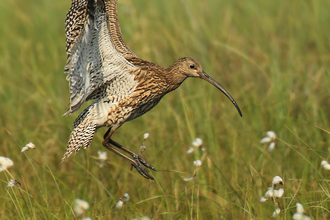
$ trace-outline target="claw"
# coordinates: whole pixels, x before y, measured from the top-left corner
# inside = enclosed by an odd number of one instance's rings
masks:
[[[140,162],[139,159],[134,158],[135,162],[136,163],[132,164],[132,168],[134,166],[137,171],[144,177],[147,179],[155,180],[154,179],[149,173],[148,170],[143,167]]]
[[[150,179],[154,181],[154,178],[149,174],[147,169],[145,168],[153,169],[151,170],[158,171],[146,161],[139,155],[125,148],[116,142],[110,139],[105,138],[103,142],[103,144],[106,148],[115,153],[119,155],[127,160],[131,163],[131,169],[132,171],[133,167],[144,177],[147,179]],[[131,158],[129,157],[115,149],[111,145],[111,144],[123,151],[131,155],[133,157]],[[110,135],[111,137],[111,133],[110,133],[106,136],[108,137]]]
[[[155,171],[157,171],[156,169],[145,160],[139,155],[138,154],[134,154],[133,157],[134,160],[136,160],[140,162],[146,167]]]

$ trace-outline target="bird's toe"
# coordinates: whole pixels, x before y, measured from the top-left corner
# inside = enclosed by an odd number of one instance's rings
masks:
[[[144,168],[138,159],[135,159],[135,163],[131,165],[141,174],[141,175],[147,179],[155,180],[154,179],[149,173],[148,170]]]
[[[156,169],[145,160],[140,156],[140,155],[137,154],[133,155],[134,160],[137,160],[141,163],[146,167],[155,171],[157,171]]]

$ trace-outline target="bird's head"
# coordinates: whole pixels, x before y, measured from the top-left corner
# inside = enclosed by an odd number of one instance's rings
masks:
[[[228,97],[235,106],[241,116],[243,115],[242,114],[236,102],[228,92],[218,83],[203,71],[201,64],[196,60],[192,58],[188,57],[186,57],[178,60],[175,65],[177,66],[178,70],[174,72],[180,76],[177,78],[181,78],[184,79],[188,77],[192,77],[199,78],[203,79],[215,86],[217,88]]]
[[[179,69],[178,74],[182,74],[187,77],[200,77],[200,73],[202,73],[203,72],[201,64],[196,60],[192,58],[188,57],[186,57],[178,60],[177,62],[179,65]]]

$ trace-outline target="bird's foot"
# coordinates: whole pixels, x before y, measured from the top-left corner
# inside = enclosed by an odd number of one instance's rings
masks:
[[[144,165],[146,167],[155,171],[157,171],[156,169],[145,160],[139,155],[134,153],[133,156],[132,154],[134,160],[137,161],[138,161]]]
[[[106,137],[103,143],[104,146],[111,151],[119,155],[129,161],[131,162],[132,168],[135,167],[135,168],[141,175],[147,179],[149,179],[153,180],[155,179],[151,176],[146,168],[153,169],[151,170],[158,171],[139,155],[122,146],[116,142],[110,139],[106,140]],[[110,144],[114,145],[114,146],[123,151],[131,155],[132,157],[133,158],[128,157],[124,154],[113,148]],[[105,135],[109,135],[111,134],[107,134]]]
[[[142,165],[143,164],[145,167],[145,164],[142,163],[142,164],[141,163],[139,159],[135,158],[134,159],[135,163],[132,163],[132,167],[136,167],[135,168],[141,175],[147,179],[149,179],[154,180],[154,179],[149,173],[147,169],[145,169]],[[150,166],[149,163],[148,165]]]

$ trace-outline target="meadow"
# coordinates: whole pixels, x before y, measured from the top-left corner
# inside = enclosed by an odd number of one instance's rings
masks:
[[[164,66],[172,65],[180,57],[190,56],[200,61],[205,71],[225,88],[236,100],[242,111],[243,117],[239,116],[234,106],[223,94],[207,82],[197,79],[188,79],[175,91],[166,95],[156,107],[142,117],[125,124],[113,135],[113,139],[135,152],[139,152],[142,144],[147,146],[142,156],[159,171],[151,172],[156,182],[144,179],[123,159],[109,152],[103,167],[99,167],[98,151],[107,151],[102,145],[105,127],[97,132],[90,147],[61,162],[74,121],[82,109],[68,117],[62,116],[69,106],[69,86],[63,71],[66,60],[64,26],[65,16],[71,4],[69,0],[0,0],[0,155],[12,159],[15,166],[0,173],[0,219],[82,219],[74,214],[74,200],[78,198],[87,201],[90,206],[84,216],[93,219],[131,219],[146,216],[152,219],[273,219],[272,214],[278,208],[282,209],[275,219],[292,219],[297,203],[303,204],[305,214],[315,219],[330,219],[330,172],[321,166],[322,159],[330,162],[329,152],[330,132],[330,0],[227,1],[221,0],[169,0],[165,1],[145,0],[119,0],[119,17],[123,38],[135,54],[142,58]],[[281,198],[260,202],[276,174],[283,179],[284,194]],[[277,135],[275,149],[269,153],[267,144],[259,143],[268,131],[274,131]],[[204,151],[197,148],[191,154],[187,153],[196,138],[202,138]],[[116,203],[124,193],[128,193],[131,199],[120,209],[116,209]],[[198,168],[196,177],[190,181],[183,181],[194,173],[195,167],[193,161],[202,160],[202,166]],[[21,153],[21,149],[29,142],[33,142],[37,149]],[[11,188],[6,187],[11,178],[21,183]],[[149,133],[149,138],[143,143],[143,133]]]

